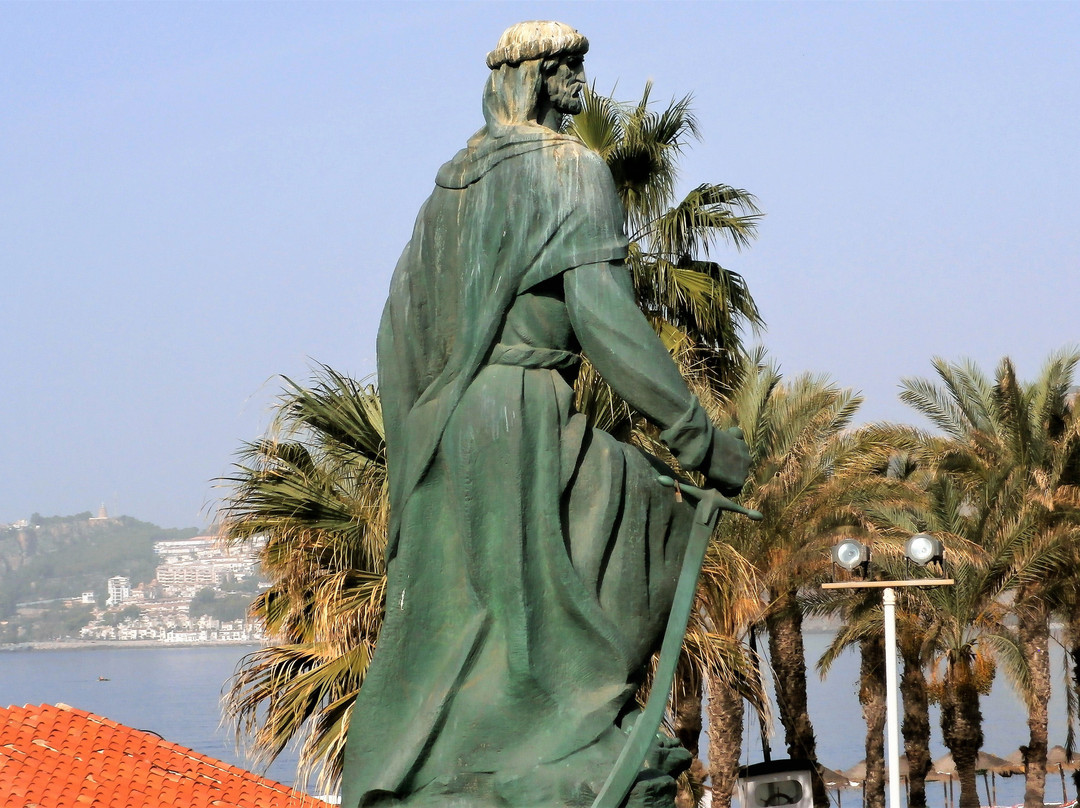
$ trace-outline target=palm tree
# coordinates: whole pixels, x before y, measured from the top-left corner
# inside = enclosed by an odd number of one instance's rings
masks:
[[[840,653],[850,647],[858,647],[860,656],[859,697],[866,725],[864,803],[868,806],[885,806],[884,734],[886,717],[885,656],[883,611],[880,592],[861,589],[809,591],[802,594],[803,607],[813,614],[840,616],[843,625],[817,663],[818,672],[825,678]],[[905,514],[919,506],[922,498],[920,488],[911,481],[920,468],[914,455],[923,436],[912,428],[888,424],[878,424],[862,428],[872,438],[863,443],[853,475],[865,475],[864,484],[873,480],[876,484],[866,489],[870,495],[857,497],[860,516],[848,532],[850,537],[874,546],[874,578],[884,580],[900,576],[895,570],[904,536],[891,529],[894,514]],[[924,700],[922,714],[926,719],[926,730],[922,743],[926,769],[930,768],[928,708]],[[911,637],[914,620],[901,609],[899,616],[900,638]],[[915,686],[909,664],[905,664],[908,690]],[[904,721],[915,742],[918,736],[915,722]],[[910,796],[918,800],[921,780]],[[853,489],[862,494],[860,487]]]
[[[764,364],[760,353],[731,397],[727,418],[744,430],[753,455],[750,476],[743,490],[743,502],[765,515],[760,523],[733,520],[722,525],[722,536],[754,565],[763,585],[763,604],[779,712],[790,757],[816,761],[816,743],[806,701],[806,668],[801,626],[805,591],[822,581],[828,566],[828,549],[834,535],[865,529],[865,504],[890,498],[891,481],[867,472],[887,450],[884,431],[874,428],[852,431],[847,427],[862,400],[851,391],[838,388],[822,377],[806,374],[784,384],[776,367]],[[827,795],[820,778],[815,778],[815,804],[827,805]]]
[[[858,694],[866,727],[865,756],[865,776],[863,782],[863,801],[865,808],[885,808],[885,754],[884,745],[887,703],[885,668],[885,647],[882,620],[880,594],[863,591],[848,591],[845,596],[830,604],[819,603],[815,611],[837,611],[843,620],[843,626],[817,663],[817,667],[822,677],[827,675],[833,663],[842,651],[853,646],[859,649],[860,669]]]
[[[381,410],[376,392],[322,366],[308,387],[286,380],[287,390],[279,400],[269,438],[245,446],[234,476],[223,481],[231,487],[222,509],[222,539],[231,544],[248,542],[257,547],[263,575],[272,585],[256,597],[249,612],[263,627],[271,644],[243,658],[226,694],[226,715],[235,723],[238,739],[248,735],[256,758],[269,763],[295,739],[302,739],[299,768],[302,779],[317,770],[320,789],[331,789],[340,776],[349,709],[364,676],[382,620],[385,581],[384,554],[387,515]]]
[[[957,586],[925,590],[903,589],[898,594],[898,644],[905,661],[905,740],[910,760],[921,780],[929,766],[928,704],[931,697],[942,704],[941,722],[945,742],[955,758],[962,785],[961,806],[976,800],[974,763],[982,742],[979,694],[988,692],[999,655],[1004,653],[1016,670],[1017,647],[1000,621],[1006,611],[999,598],[1011,579],[1016,542],[1001,541],[996,545],[997,555],[964,537],[986,524],[963,499],[955,479],[934,469],[927,461],[947,453],[945,440],[927,437],[920,473],[913,478],[925,491],[925,498],[900,506],[873,509],[868,515],[878,539],[874,544],[874,566],[882,578],[909,578],[912,572],[901,568],[902,540],[916,532],[930,532],[946,541],[949,567]],[[860,593],[846,597],[847,621],[818,664],[825,671],[844,648],[884,636],[880,600]],[[881,743],[883,720],[876,711],[868,715],[867,767],[874,789],[868,789],[868,801],[880,804],[884,797]],[[928,687],[921,670],[924,662],[934,671]],[[864,656],[862,693],[866,693],[868,666]],[[829,608],[828,598],[820,598],[816,610]],[[874,688],[874,705],[882,701],[881,692]],[[879,687],[884,674],[873,674]],[[925,803],[925,785],[921,782],[922,798]]]
[[[902,589],[897,604],[897,642],[902,668],[899,688],[904,712],[901,728],[908,767],[907,784],[907,801],[910,808],[925,808],[927,804],[925,782],[931,767],[930,742],[931,733],[926,671],[931,659],[923,640],[923,627],[929,618],[925,601]],[[925,529],[925,514],[930,505],[927,489],[933,482],[933,463],[940,453],[941,441],[909,427],[894,427],[895,444],[904,448],[891,457],[885,473],[906,483],[912,499],[900,508],[892,506],[870,508],[868,518],[880,535],[893,539],[895,549],[891,555],[886,555],[883,575],[893,578],[911,578],[913,572],[904,560],[902,569],[896,569],[900,560],[900,546],[912,535]]]
[[[721,808],[730,806],[739,768],[745,707],[746,702],[766,721],[772,721],[758,658],[743,644],[747,633],[762,616],[757,573],[747,560],[732,546],[717,537],[710,546],[702,572],[698,592],[698,608],[687,637],[686,654],[697,661],[691,667],[701,671],[708,694],[706,709],[708,718],[709,760],[708,774],[711,781],[712,805]],[[700,723],[701,698],[696,701]]]
[[[710,259],[711,252],[721,239],[740,249],[750,244],[760,217],[752,194],[723,184],[700,184],[679,201],[675,195],[678,177],[678,160],[690,141],[699,137],[690,95],[673,101],[660,112],[651,108],[651,81],[636,103],[623,103],[589,89],[585,94],[583,112],[573,117],[567,129],[608,163],[625,208],[630,248],[627,264],[631,270],[638,302],[674,355],[683,359],[684,371],[708,372],[712,382],[731,388],[745,359],[742,337],[745,326],[756,331],[764,322],[742,276]]]
[[[1016,636],[1028,670],[1022,694],[1028,707],[1029,740],[1025,754],[1026,806],[1036,808],[1043,803],[1047,746],[1047,710],[1051,685],[1048,648],[1050,637],[1049,622],[1053,595],[1069,572],[1068,555],[1077,535],[1078,483],[1080,479],[1080,437],[1068,397],[1080,352],[1068,350],[1052,354],[1034,383],[1021,384],[1009,357],[1002,359],[992,382],[972,363],[951,364],[937,358],[934,363],[943,389],[922,380],[907,380],[902,398],[929,418],[955,440],[957,448],[947,457],[946,468],[961,481],[968,504],[987,515],[983,528],[1006,524],[1023,531],[1024,550],[1015,573],[1013,609],[1017,622]],[[990,536],[975,535],[970,538],[987,548]]]
[[[932,588],[919,595],[927,600],[927,607],[918,610],[929,618],[923,633],[923,644],[932,649],[930,696],[940,703],[943,740],[953,756],[961,786],[960,808],[976,808],[979,804],[975,778],[976,760],[983,741],[980,696],[989,692],[996,666],[1002,663],[1013,682],[1026,682],[1026,671],[1018,644],[1003,623],[1006,610],[1001,597],[1011,584],[1023,543],[1022,535],[1010,528],[1009,521],[971,511],[952,479],[942,474],[935,485],[933,519],[926,527],[946,542],[949,574],[956,581],[952,586]],[[979,543],[967,537],[978,537]]]

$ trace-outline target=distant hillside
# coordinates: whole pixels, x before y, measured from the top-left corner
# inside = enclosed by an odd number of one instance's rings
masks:
[[[92,519],[90,511],[70,516],[43,517],[35,513],[26,526],[0,529],[0,621],[15,614],[16,604],[73,597],[87,591],[104,594],[108,577],[119,575],[130,577],[132,586],[153,580],[156,563],[153,547],[155,541],[183,539],[199,535],[196,529],[166,529],[128,517]]]

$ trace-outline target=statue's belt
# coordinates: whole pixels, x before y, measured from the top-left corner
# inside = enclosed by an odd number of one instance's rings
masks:
[[[493,348],[487,363],[528,368],[540,368],[562,370],[573,367],[580,362],[580,354],[563,350],[530,346],[522,344],[514,345],[507,345],[499,342]]]

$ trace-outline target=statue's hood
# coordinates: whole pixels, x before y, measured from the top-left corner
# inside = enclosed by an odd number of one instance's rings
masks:
[[[436,185],[449,189],[462,189],[475,182],[505,160],[538,150],[555,147],[566,142],[579,142],[576,138],[557,133],[538,124],[529,123],[500,128],[500,136],[494,137],[489,134],[490,127],[485,127],[470,139],[469,145],[441,167],[436,178]]]

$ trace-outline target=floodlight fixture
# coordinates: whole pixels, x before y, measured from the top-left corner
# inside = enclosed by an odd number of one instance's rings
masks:
[[[905,545],[905,554],[908,559],[920,566],[925,566],[931,562],[943,560],[944,547],[942,541],[927,533],[918,533],[910,537]]]
[[[833,546],[831,553],[832,561],[839,566],[849,571],[862,567],[868,564],[870,557],[870,552],[867,546],[853,539],[845,539]]]

